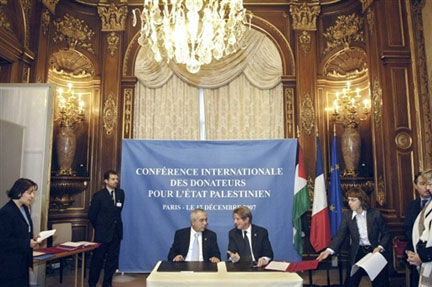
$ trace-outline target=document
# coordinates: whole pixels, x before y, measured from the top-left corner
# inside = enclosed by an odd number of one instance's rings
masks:
[[[272,261],[264,268],[267,270],[271,270],[289,272],[296,272],[317,269],[319,261],[315,260],[305,260],[307,261],[295,262],[273,261]]]
[[[352,276],[357,272],[359,268],[363,268],[365,270],[369,277],[372,282],[385,266],[387,263],[387,261],[383,255],[379,252],[374,252],[376,253],[369,253],[367,254],[356,263],[352,266],[351,275]]]
[[[40,243],[44,240],[54,235],[56,231],[56,229],[52,229],[54,230],[41,231],[38,235],[37,242]]]
[[[287,271],[288,267],[290,264],[289,262],[279,261],[271,261],[265,268],[266,270],[281,271]]]
[[[66,242],[59,245],[58,248],[60,248],[68,250],[73,250],[79,248],[94,245],[98,243],[85,241],[80,241],[78,242]]]

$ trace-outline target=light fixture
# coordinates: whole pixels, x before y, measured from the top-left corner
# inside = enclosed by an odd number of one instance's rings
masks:
[[[329,109],[332,113],[333,118],[338,122],[342,123],[346,127],[357,127],[361,121],[367,119],[370,112],[371,103],[370,98],[362,98],[359,87],[355,89],[355,91],[351,89],[351,85],[348,80],[346,87],[342,89],[342,92],[336,92],[335,98],[333,102],[333,107]]]
[[[59,101],[58,103],[59,109],[59,115],[57,119],[59,122],[61,127],[69,127],[73,128],[77,124],[84,120],[84,103],[82,99],[82,95],[78,93],[78,97],[75,96],[75,92],[72,89],[72,83],[68,83],[68,89],[64,92],[63,88],[59,88],[57,96]]]
[[[367,97],[362,97],[359,87],[352,91],[350,82],[348,81],[345,88],[342,89],[342,92],[336,92],[335,98],[333,102],[333,107],[327,109],[328,111],[332,111],[332,116],[335,121],[344,124],[344,130],[341,136],[341,146],[345,167],[342,175],[345,177],[354,177],[358,175],[357,170],[359,164],[361,152],[361,135],[357,128],[360,122],[367,119],[370,112],[371,105],[369,93]]]
[[[141,33],[138,41],[141,46],[148,44],[153,52],[156,61],[161,62],[163,58],[168,62],[172,60],[177,63],[186,65],[187,70],[191,73],[197,73],[202,65],[211,63],[212,59],[218,59],[235,52],[244,46],[242,40],[248,24],[250,29],[252,14],[244,8],[242,0],[144,0],[144,5],[142,13],[139,9],[133,9],[134,21],[132,25],[136,26],[136,10],[141,13]]]
[[[72,176],[76,174],[76,172],[72,170],[72,164],[74,159],[76,148],[76,137],[73,128],[84,120],[84,102],[80,93],[77,97],[72,89],[72,84],[68,82],[68,89],[64,91],[62,87],[57,90],[58,108],[58,116],[56,119],[59,123],[60,128],[56,138],[56,148],[59,167],[59,171],[56,175],[67,176]]]

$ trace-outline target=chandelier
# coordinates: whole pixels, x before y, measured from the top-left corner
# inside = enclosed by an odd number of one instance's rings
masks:
[[[342,95],[340,92],[336,92],[336,96],[331,109],[333,111],[332,115],[337,122],[343,123],[345,127],[357,127],[361,121],[367,119],[370,112],[371,105],[370,98],[362,98],[360,93],[360,89],[357,87],[355,91],[351,89],[349,80],[346,86],[347,87],[342,89]]]
[[[68,83],[68,89],[64,92],[63,88],[59,88],[57,96],[59,101],[58,103],[59,109],[59,117],[55,120],[59,121],[60,127],[65,128],[73,128],[77,124],[83,121],[84,117],[84,102],[82,99],[82,95],[78,93],[78,97],[75,96],[75,92],[72,89],[72,83]]]
[[[210,64],[213,58],[217,60],[236,51],[244,46],[242,40],[248,24],[250,29],[252,14],[246,11],[241,0],[144,0],[144,6],[141,15],[141,29],[138,41],[141,46],[148,44],[153,52],[156,61],[160,62],[165,58],[167,62],[172,61],[181,64],[185,64],[187,69],[191,73],[199,72],[201,65]],[[133,24],[135,27],[137,21],[136,12],[140,9],[133,9],[134,19]]]

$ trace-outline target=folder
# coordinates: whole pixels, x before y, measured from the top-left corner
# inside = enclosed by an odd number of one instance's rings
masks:
[[[294,272],[304,271],[309,270],[313,270],[317,269],[319,261],[315,260],[305,260],[307,261],[295,262],[273,261],[272,261],[264,268],[267,270],[275,271]]]

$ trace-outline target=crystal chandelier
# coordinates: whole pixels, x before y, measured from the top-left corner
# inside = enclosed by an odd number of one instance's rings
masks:
[[[219,59],[234,52],[243,47],[242,39],[248,23],[250,28],[252,14],[244,8],[242,0],[144,0],[144,6],[141,14],[141,29],[138,41],[140,45],[148,44],[153,52],[156,61],[160,62],[165,58],[167,62],[172,60],[177,63],[186,65],[187,70],[192,73],[197,73],[202,65],[211,63],[212,59]],[[134,27],[136,23],[136,10],[140,13],[139,9],[133,9]]]

